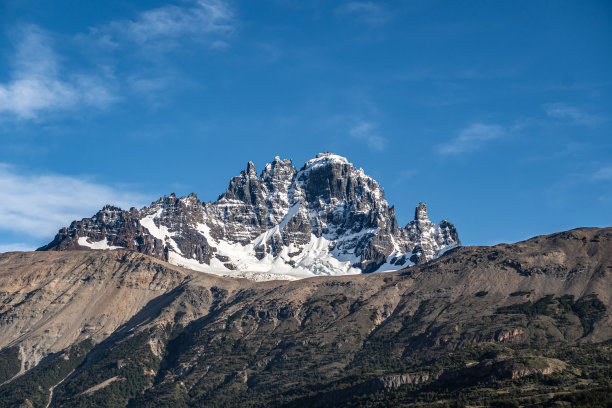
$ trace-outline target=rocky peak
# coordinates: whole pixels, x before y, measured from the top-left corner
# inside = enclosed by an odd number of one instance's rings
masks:
[[[349,202],[356,200],[358,207],[363,207],[364,200],[374,202],[384,198],[384,194],[378,183],[365,174],[362,169],[357,169],[345,158],[333,153],[320,153],[315,158],[308,161],[296,175],[296,179],[299,186],[303,191],[309,203],[324,205],[328,203]]]
[[[247,164],[246,173],[247,177],[256,179],[258,178],[255,167],[254,163],[251,161],[250,160]]]
[[[421,202],[419,202],[419,203],[415,210],[415,221],[429,221],[428,215],[427,212],[427,207],[425,203]]]
[[[121,209],[112,205],[105,205],[102,209],[95,214],[92,218],[98,222],[105,225],[111,225],[120,220],[125,212]]]
[[[344,157],[330,152],[324,152],[316,155],[316,157],[306,162],[301,171],[317,167],[331,165],[350,165],[349,161]]]
[[[231,179],[228,188],[224,194],[220,196],[219,200],[225,200],[229,201],[233,200],[237,200],[253,206],[259,205],[263,199],[260,182],[253,163],[249,160],[246,170],[241,171],[240,175]]]
[[[291,160],[281,160],[277,155],[274,161],[265,165],[264,169],[261,174],[260,179],[261,180],[268,192],[282,191],[286,192],[294,177],[296,172]]]
[[[114,211],[122,211],[121,208],[108,204],[104,206],[101,211],[113,212]]]
[[[141,209],[128,212],[109,206],[91,218],[72,223],[69,228],[62,229],[53,242],[41,249],[61,250],[78,249],[85,247],[110,249],[120,247],[152,255],[175,264],[198,270],[226,275],[263,279],[344,274],[393,270],[434,259],[447,249],[460,244],[454,225],[446,221],[436,224],[429,220],[426,205],[420,202],[415,211],[415,219],[404,228],[397,226],[394,208],[390,208],[380,185],[344,157],[326,151],[307,161],[298,172],[291,161],[275,157],[258,175],[252,162],[230,181],[227,189],[216,202],[201,203],[194,193],[178,199],[174,193]]]

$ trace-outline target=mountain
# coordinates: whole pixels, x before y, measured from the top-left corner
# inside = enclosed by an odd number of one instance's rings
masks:
[[[386,273],[319,277],[294,281],[255,282],[243,279],[230,279],[186,269],[135,251],[58,251],[0,254],[0,385],[0,407],[18,406],[91,407],[168,407],[205,406],[225,407],[434,406],[608,406],[612,399],[612,354],[612,228],[583,228],[490,247],[459,247],[429,262]]]
[[[133,208],[128,211],[108,205],[92,217],[72,222],[68,228],[62,228],[53,241],[38,250],[112,249],[125,248],[195,270],[228,276],[249,278],[254,280],[293,279],[321,275],[338,275],[395,270],[429,261],[461,244],[454,225],[445,220],[435,225],[428,218],[426,205],[420,202],[415,212],[415,219],[402,228],[397,225],[394,208],[390,207],[379,184],[360,169],[356,169],[346,158],[330,153],[323,153],[308,162],[298,171],[291,162],[277,157],[258,175],[252,162],[236,177],[232,178],[226,191],[214,202],[201,203],[195,194],[179,198],[171,194],[139,210]]]

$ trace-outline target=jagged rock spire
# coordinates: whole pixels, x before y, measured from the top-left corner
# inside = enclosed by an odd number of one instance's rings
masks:
[[[427,212],[427,207],[425,203],[421,202],[419,202],[419,203],[415,210],[415,221],[429,221],[428,215]]]
[[[249,161],[247,165],[246,172],[246,173],[249,177],[253,177],[257,178],[257,174],[254,163],[251,161]]]

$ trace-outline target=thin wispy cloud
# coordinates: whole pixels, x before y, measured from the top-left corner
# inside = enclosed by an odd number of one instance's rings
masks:
[[[4,194],[0,203],[0,230],[40,238],[52,238],[59,228],[68,224],[73,220],[90,216],[106,204],[111,204],[128,209],[132,206],[139,206],[146,202],[144,195],[118,189],[105,185],[93,182],[85,178],[61,175],[23,175],[10,165],[0,164],[0,190]]]
[[[394,186],[399,186],[403,184],[408,182],[419,174],[421,172],[417,169],[405,169],[398,172],[398,176],[394,182]]]
[[[20,28],[20,40],[17,45],[10,80],[5,83],[0,83],[0,114],[7,114],[23,119],[35,118],[39,113],[64,110],[76,107],[104,107],[113,101],[115,97],[108,89],[102,77],[78,73],[62,75],[63,70],[59,63],[59,59],[54,51],[48,34],[34,24]]]
[[[13,62],[8,81],[0,84],[0,114],[21,119],[38,119],[44,114],[87,108],[104,108],[127,96],[126,92],[134,92],[138,94],[157,93],[177,83],[168,79],[173,66],[171,60],[159,65],[149,65],[144,70],[138,58],[162,59],[165,52],[184,46],[185,41],[191,41],[209,48],[219,49],[227,46],[229,35],[234,32],[236,25],[232,10],[225,2],[218,0],[199,0],[186,3],[183,7],[170,5],[141,12],[132,19],[112,21],[104,25],[91,28],[88,34],[75,34],[73,38],[64,39],[64,46],[83,53],[90,61],[80,61],[93,64],[89,71],[78,71],[66,61],[65,55],[59,55],[54,48],[53,34],[35,25],[18,26],[13,36],[19,39],[15,45],[14,56],[6,58]],[[139,66],[135,71],[114,54],[119,50]],[[181,77],[175,73],[171,77]],[[99,64],[100,57],[104,64]]]
[[[608,180],[612,180],[612,166],[607,166],[609,167],[604,167],[599,169],[592,175],[592,179],[595,180],[601,181]]]
[[[92,28],[90,35],[96,39],[98,44],[110,48],[130,47],[136,45],[143,47],[147,50],[161,51],[170,49],[181,44],[180,40],[187,38],[204,43],[212,48],[223,48],[227,46],[226,36],[232,33],[236,27],[236,22],[232,10],[225,2],[218,0],[200,0],[191,2],[184,7],[169,5],[141,12],[132,19],[113,21],[104,26]]]
[[[368,1],[352,1],[343,5],[336,9],[337,14],[351,17],[356,20],[372,26],[382,25],[390,20],[392,15],[389,11],[384,3]]]
[[[459,133],[456,137],[445,144],[438,146],[438,153],[444,155],[453,155],[472,152],[483,148],[487,143],[500,138],[506,134],[506,130],[501,125],[476,123],[470,125],[459,132]]]
[[[361,121],[350,128],[349,133],[350,137],[355,140],[366,144],[371,149],[378,152],[383,151],[386,147],[387,143],[387,139],[380,135],[375,124],[369,122]]]
[[[558,179],[546,188],[542,190],[556,205],[569,202],[576,197],[581,197],[585,191],[592,188],[596,188],[597,194],[592,198],[602,202],[608,202],[612,201],[612,195],[609,189],[601,188],[603,184],[612,182],[612,165],[596,166],[586,165],[576,162],[573,166],[571,171],[564,173],[560,173]],[[591,200],[591,204],[596,200]]]
[[[551,104],[547,104],[543,106],[545,112],[548,117],[569,122],[580,125],[593,126],[601,124],[605,121],[603,117],[591,114],[584,111],[575,106],[568,105],[563,103],[555,103]]]

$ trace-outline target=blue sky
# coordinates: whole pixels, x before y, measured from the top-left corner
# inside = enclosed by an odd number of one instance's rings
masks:
[[[107,201],[125,207],[146,205],[163,194],[196,192],[201,200],[215,200],[250,159],[259,170],[276,156],[292,159],[297,168],[322,150],[340,153],[380,182],[402,225],[412,219],[417,202],[426,201],[433,222],[445,218],[455,223],[464,245],[484,245],[514,241],[580,226],[611,226],[612,218],[612,4],[608,1],[387,1],[302,1],[292,0],[106,1],[102,2],[2,0],[0,8],[0,251],[31,249],[50,241],[57,230],[76,218],[90,216]]]

